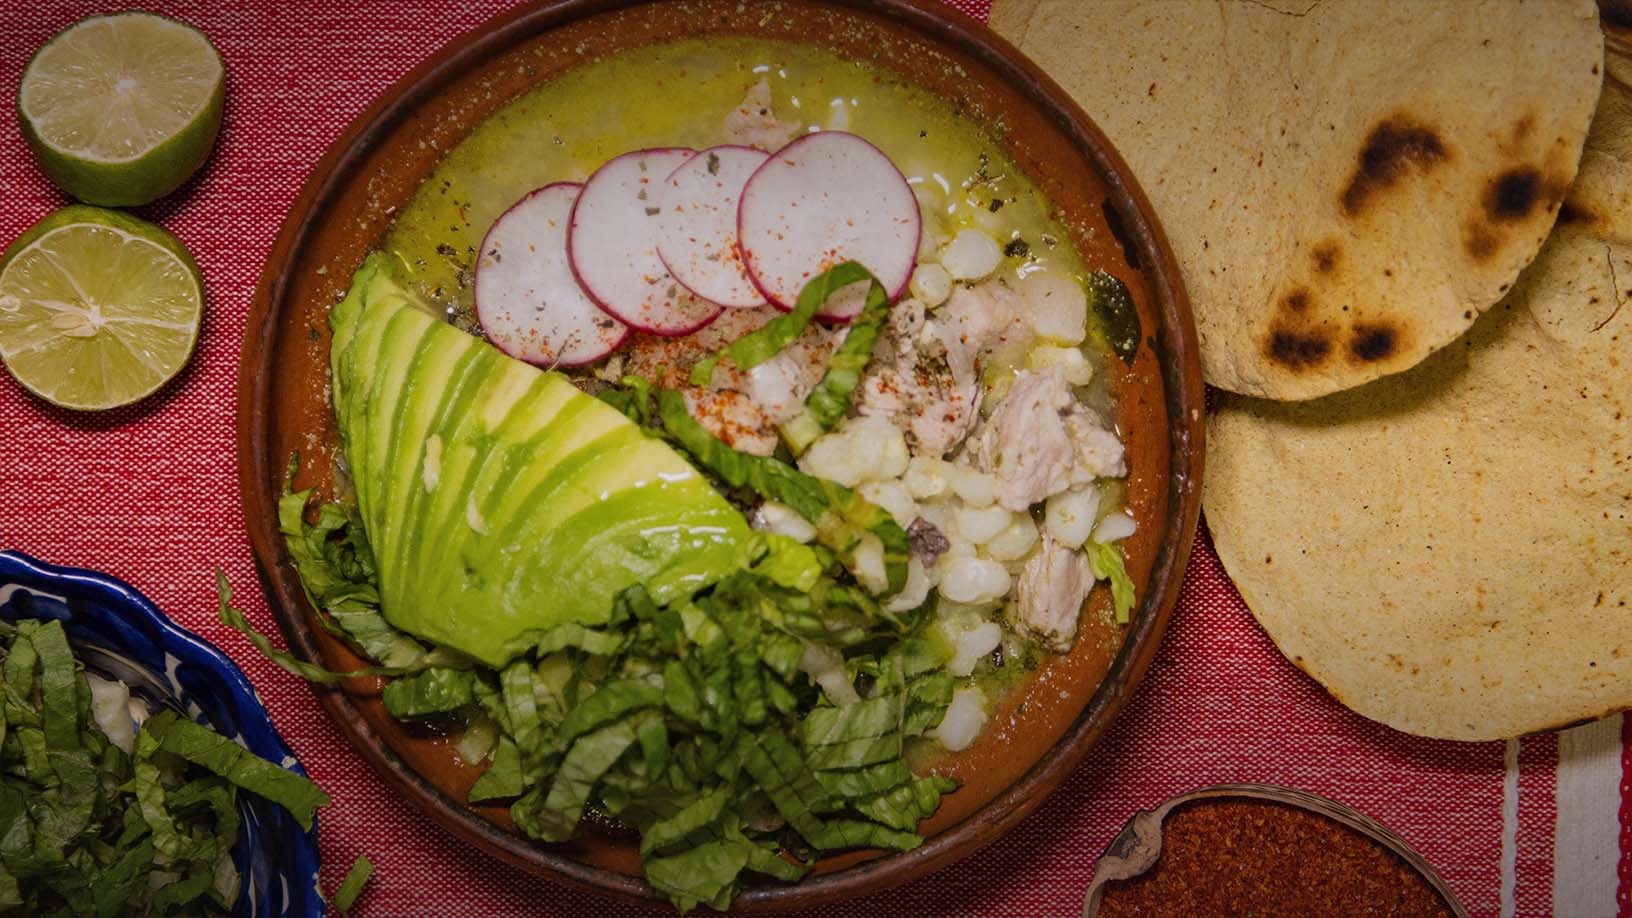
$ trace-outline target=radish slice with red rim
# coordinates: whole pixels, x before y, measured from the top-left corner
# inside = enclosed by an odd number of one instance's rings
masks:
[[[784,310],[791,310],[806,282],[842,261],[858,261],[871,271],[895,300],[904,292],[915,264],[921,227],[919,206],[909,184],[889,158],[865,139],[845,132],[821,131],[795,140],[770,157],[750,178],[743,191],[739,209],[738,234],[746,268],[753,281],[770,302]],[[826,320],[848,321],[862,310],[867,284],[857,284],[834,293],[818,316]]]
[[[666,177],[696,153],[684,148],[662,148],[629,152],[606,163],[587,180],[572,212],[567,244],[572,270],[581,286],[605,312],[637,330],[664,336],[681,336],[697,331],[717,317],[723,307],[696,298],[676,281],[658,256],[656,244],[659,208],[657,191]]]
[[[569,218],[583,186],[576,183],[555,183],[533,191],[512,206],[492,225],[482,243],[474,277],[477,318],[488,340],[508,355],[540,366],[577,366],[597,361],[617,349],[629,334],[626,325],[602,311],[579,285],[568,263],[567,240]]]
[[[711,148],[695,155],[666,178],[659,194],[657,250],[664,264],[678,282],[699,297],[730,308],[751,308],[764,305],[766,300],[746,273],[738,244],[738,205],[746,182],[770,155],[749,147],[727,145]]]

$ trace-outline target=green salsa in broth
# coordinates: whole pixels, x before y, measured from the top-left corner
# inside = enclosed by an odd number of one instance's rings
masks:
[[[475,314],[473,276],[483,238],[498,217],[530,191],[555,182],[583,182],[599,167],[623,153],[651,147],[706,148],[731,141],[724,121],[762,81],[769,87],[774,118],[800,125],[800,131],[843,130],[862,136],[884,152],[907,179],[918,199],[925,226],[919,261],[926,261],[961,229],[979,228],[1005,248],[997,275],[1014,281],[1041,270],[1083,279],[1087,271],[1044,197],[988,133],[945,100],[887,70],[848,60],[812,45],[745,37],[712,37],[648,46],[612,55],[567,72],[519,97],[480,124],[446,154],[397,216],[382,244],[400,276],[463,331],[482,336]],[[994,703],[1022,685],[1046,650],[1008,638],[993,656],[1000,664],[983,666],[959,684],[977,684]],[[1091,383],[1073,389],[1081,404],[1114,418],[1109,346],[1091,308],[1082,351],[1094,370]],[[1004,392],[1026,355],[997,355],[985,369],[987,407]],[[1117,630],[1112,622],[1081,622],[1082,640],[1115,641]],[[1102,481],[1102,515],[1124,505],[1123,483]],[[934,758],[933,750],[918,742],[913,759]],[[1041,528],[1043,511],[1034,508],[1032,518]]]
[[[449,311],[457,325],[475,331],[472,274],[481,240],[496,219],[528,191],[557,181],[584,181],[596,168],[620,154],[647,147],[708,147],[728,141],[722,123],[759,81],[769,84],[775,116],[814,129],[843,129],[863,136],[888,155],[916,190],[932,238],[948,238],[964,227],[979,227],[1009,246],[1022,270],[1051,267],[1080,275],[1083,268],[1043,198],[988,135],[944,100],[886,70],[843,59],[815,46],[753,38],[713,37],[645,47],[606,57],[561,75],[512,102],[477,127],[442,160],[398,216],[383,245],[422,293]]]

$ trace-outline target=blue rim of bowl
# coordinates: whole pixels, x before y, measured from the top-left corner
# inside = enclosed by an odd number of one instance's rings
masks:
[[[217,709],[211,714],[192,701],[186,705],[191,716],[221,730],[216,721],[230,719],[239,740],[250,752],[303,776],[308,775],[272,723],[259,696],[243,672],[216,645],[174,623],[138,590],[111,576],[93,571],[44,563],[17,551],[0,551],[0,607],[11,605],[19,588],[37,599],[57,601],[35,604],[42,614],[31,617],[61,619],[71,640],[130,657],[132,648],[150,648],[159,655],[159,666],[141,658],[134,661],[166,679],[174,695],[190,694],[179,680],[185,675],[191,682],[197,673],[213,686],[225,686],[225,694],[205,693],[205,701]],[[232,913],[237,918],[258,915],[250,893],[253,876],[263,870],[264,882],[280,882],[284,907],[281,914],[290,918],[321,918],[327,911],[318,883],[320,861],[315,818],[312,828],[303,832],[284,809],[269,804],[248,807],[254,825],[265,823],[270,834],[279,840],[259,863],[245,863],[250,857],[243,843],[234,846],[234,858],[243,879],[242,891]],[[104,616],[101,624],[112,628],[124,646],[109,646],[110,642],[74,620],[75,610],[93,606],[119,610],[117,616]],[[241,839],[252,829],[247,821]]]

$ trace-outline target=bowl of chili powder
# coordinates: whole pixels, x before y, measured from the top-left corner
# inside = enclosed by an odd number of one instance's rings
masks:
[[[1173,797],[1153,810],[1137,812],[1099,858],[1084,904],[1084,918],[1165,915],[1249,915],[1259,918],[1317,915],[1369,915],[1417,918],[1467,918],[1467,913],[1429,863],[1394,832],[1362,813],[1333,800],[1289,788],[1270,785],[1238,784],[1207,787]]]

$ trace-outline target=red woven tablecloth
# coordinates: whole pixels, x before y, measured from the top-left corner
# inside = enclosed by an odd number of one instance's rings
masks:
[[[342,3],[196,0],[156,6],[203,28],[221,49],[230,72],[226,116],[219,147],[203,173],[170,198],[140,212],[173,230],[198,257],[209,293],[198,356],[177,381],[140,407],[85,417],[45,406],[0,373],[0,548],[16,548],[53,562],[102,569],[133,583],[176,619],[224,647],[255,681],[278,727],[336,803],[320,816],[325,882],[332,887],[357,854],[367,854],[378,871],[357,913],[368,916],[630,915],[648,913],[569,892],[468,850],[397,800],[340,738],[306,685],[262,660],[246,641],[215,622],[212,570],[223,567],[255,625],[275,627],[259,592],[243,527],[235,458],[235,379],[244,324],[257,275],[290,201],[326,146],[371,98],[439,46],[508,5],[497,0],[451,3],[351,0]],[[1354,716],[1283,659],[1257,627],[1223,574],[1204,532],[1198,540],[1173,626],[1135,700],[1085,765],[1030,818],[994,846],[945,871],[885,895],[814,913],[826,916],[1014,916],[1079,914],[1094,859],[1131,813],[1198,784],[1268,780],[1345,800],[1393,827],[1437,865],[1475,916],[1552,914],[1556,867],[1565,887],[1596,871],[1612,878],[1632,837],[1623,830],[1618,851],[1591,851],[1583,863],[1555,863],[1559,740],[1550,735],[1515,743],[1459,744],[1414,739]],[[120,0],[0,0],[0,98],[11,99],[28,54],[57,30],[86,14],[126,7]],[[39,174],[9,116],[0,119],[0,245],[67,200]],[[1614,780],[1593,806],[1619,811]],[[953,0],[968,12],[984,15],[985,0]],[[1504,883],[1504,800],[1508,808],[1508,876]]]

